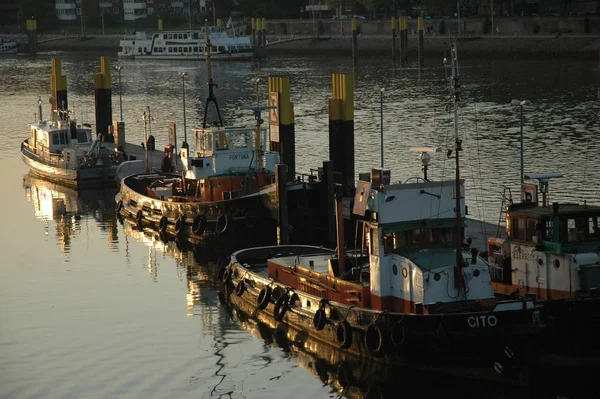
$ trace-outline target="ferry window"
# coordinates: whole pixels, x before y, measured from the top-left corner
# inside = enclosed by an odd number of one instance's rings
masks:
[[[178,52],[181,53],[183,52],[182,47],[178,47]]]
[[[221,51],[225,51],[225,47],[223,46],[218,46],[218,51],[223,52]]]
[[[512,238],[518,240],[525,240],[526,238],[526,220],[522,218],[515,218],[513,219],[512,228]]]
[[[178,34],[178,39],[182,39],[182,34]]]
[[[197,47],[193,47],[193,51],[197,53],[198,51],[198,47],[196,46]]]
[[[188,38],[188,34],[187,33],[183,35],[183,38],[186,39]]]
[[[58,133],[53,133],[52,136],[52,145],[58,145],[59,143]]]
[[[217,47],[215,46],[211,46],[211,51],[216,51],[217,49]]]
[[[392,235],[388,234],[383,236],[384,253],[387,254],[392,253],[393,249],[393,239]]]
[[[584,241],[588,234],[589,223],[588,218],[584,217],[580,217],[576,218],[571,218],[567,219],[566,223],[567,233],[567,242],[579,242]]]
[[[394,234],[394,249],[406,247],[408,246],[408,238],[406,232],[397,232],[395,233]]]
[[[169,54],[170,53],[171,53],[173,49],[170,47],[168,49]]]

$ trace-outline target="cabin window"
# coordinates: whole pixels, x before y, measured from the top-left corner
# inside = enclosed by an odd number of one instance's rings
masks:
[[[55,145],[66,145],[67,143],[67,133],[65,132],[57,132],[52,134],[52,144]]]
[[[77,137],[78,143],[87,143],[88,141],[88,137],[86,131],[77,130]]]
[[[188,38],[188,34],[187,33],[183,35],[183,38],[186,39]]]
[[[211,46],[211,51],[215,52],[216,50],[217,52],[217,47],[215,46]]]
[[[182,53],[183,50],[182,47],[178,47],[178,52],[181,53]]]
[[[218,51],[222,52],[225,51],[225,47],[223,46],[218,46]]]
[[[522,218],[513,218],[512,229],[512,239],[519,240],[526,240],[527,235],[526,232],[526,219]]]
[[[169,54],[170,52],[171,54],[173,50],[170,46],[168,49]]]
[[[536,226],[537,224],[537,220],[535,219],[527,219],[527,241],[532,242],[534,241],[532,237],[537,236]]]
[[[196,54],[198,52],[198,48],[196,45],[194,48],[193,46],[193,50]]]
[[[553,224],[552,220],[545,220],[543,223],[542,240],[551,241],[553,236]]]

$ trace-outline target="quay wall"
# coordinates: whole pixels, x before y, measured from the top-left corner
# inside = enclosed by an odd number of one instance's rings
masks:
[[[490,35],[467,35],[458,41],[461,58],[477,57],[496,58],[522,58],[543,56],[561,58],[600,59],[600,35],[584,35],[562,34],[560,35],[532,35],[526,36]],[[309,39],[289,41],[266,47],[266,55],[326,55],[345,56],[351,54],[351,35],[338,35],[325,37],[321,39]],[[92,51],[106,55],[116,56],[119,49],[120,36],[105,36],[99,35],[89,37],[84,40],[74,37],[38,43],[38,51]],[[358,57],[374,55],[391,55],[391,36],[361,34],[358,39]],[[441,58],[449,49],[449,36],[424,36],[424,56]],[[409,34],[408,45],[408,57],[417,57],[417,35]],[[271,42],[281,38],[275,35],[268,35]]]

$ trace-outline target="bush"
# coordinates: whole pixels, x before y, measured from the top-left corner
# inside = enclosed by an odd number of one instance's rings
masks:
[[[535,34],[539,33],[541,28],[539,24],[540,23],[535,23],[533,27],[532,32]]]
[[[443,35],[446,33],[446,27],[445,22],[443,19],[438,25],[438,34]]]

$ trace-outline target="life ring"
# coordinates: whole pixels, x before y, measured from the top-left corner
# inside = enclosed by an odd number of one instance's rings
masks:
[[[227,283],[229,280],[231,276],[231,269],[227,267],[223,274],[221,281],[224,283]]]
[[[384,328],[379,322],[375,321],[368,326],[364,336],[365,342],[366,347],[373,356],[381,356],[387,345],[387,337],[384,332]]]
[[[337,341],[341,349],[345,349],[349,348],[352,344],[352,329],[350,323],[346,320],[341,320],[337,325],[336,329],[336,333]]]
[[[240,280],[236,286],[235,288],[235,292],[237,296],[242,296],[245,290],[245,284],[243,280]]]
[[[123,201],[121,200],[120,199],[117,203],[115,210],[116,213],[119,213],[121,210],[123,206]]]
[[[320,331],[324,328],[326,320],[326,316],[325,309],[321,307],[315,313],[313,320],[313,324],[316,330]]]
[[[287,300],[288,300],[287,296],[284,294],[284,295],[280,296],[275,303],[274,311],[273,312],[274,319],[277,321],[281,321],[283,318],[288,308]]]
[[[263,287],[256,299],[257,307],[261,310],[265,309],[268,305],[271,298],[272,290],[273,289],[269,286],[264,286],[266,287]]]
[[[244,217],[244,222],[247,228],[254,228],[256,224],[256,214],[253,212],[248,212]]]
[[[192,225],[192,232],[196,235],[200,236],[205,232],[207,225],[207,220],[205,215],[196,215],[194,219]]]
[[[136,214],[136,223],[138,227],[140,227],[142,226],[143,218],[143,214],[142,210],[138,210]]]
[[[185,227],[186,222],[185,221],[185,216],[182,215],[176,219],[175,227],[175,231],[178,235],[182,233]]]
[[[166,231],[168,226],[168,219],[166,216],[162,216],[159,222],[159,231],[162,233]]]
[[[229,225],[229,218],[227,214],[228,213],[221,213],[217,218],[215,226],[215,229],[216,233],[220,235],[225,233],[228,229]]]
[[[390,333],[390,336],[392,344],[396,346],[400,346],[404,344],[406,339],[406,329],[404,325],[401,321],[397,321],[392,327],[392,329]]]

